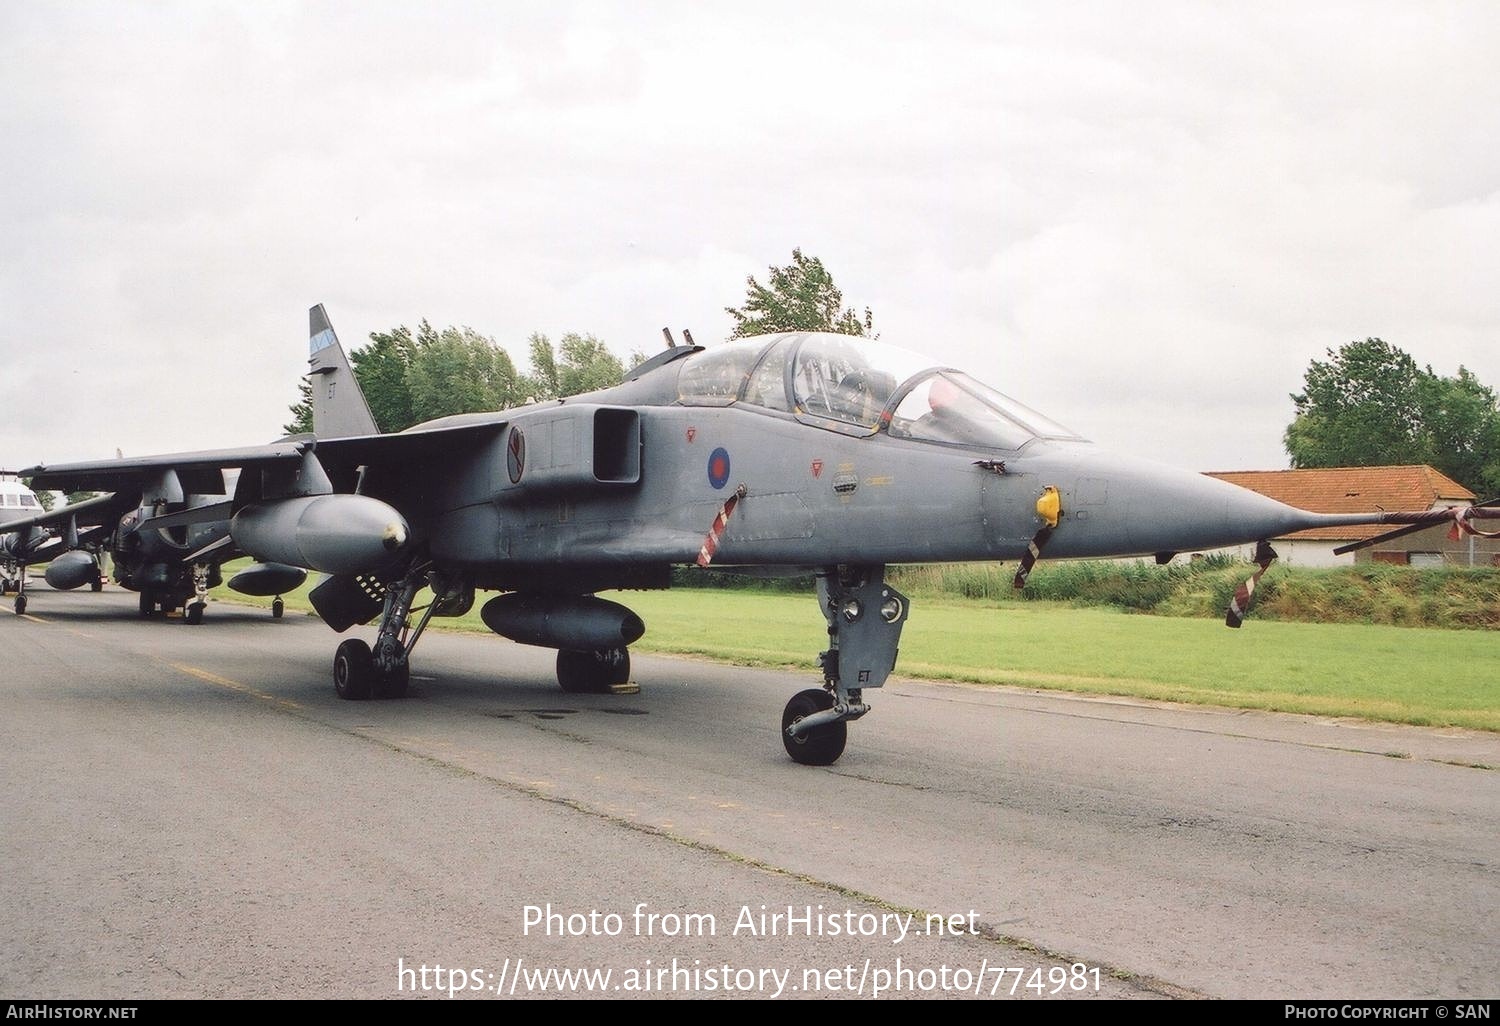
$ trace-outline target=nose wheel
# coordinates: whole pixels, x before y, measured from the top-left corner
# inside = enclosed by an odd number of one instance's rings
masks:
[[[812,727],[799,734],[796,729],[809,717],[815,714],[832,710],[835,697],[827,690],[809,689],[798,693],[787,703],[782,716],[782,738],[787,754],[795,761],[803,765],[824,766],[833,764],[843,754],[847,740],[847,721],[842,719]]]

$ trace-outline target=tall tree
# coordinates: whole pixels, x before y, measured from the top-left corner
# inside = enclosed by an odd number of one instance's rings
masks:
[[[289,406],[289,410],[293,415],[293,419],[283,426],[283,431],[288,435],[309,434],[313,432],[312,384],[306,377],[299,382],[299,401]]]
[[[1294,467],[1368,466],[1429,463],[1477,493],[1490,493],[1500,486],[1500,418],[1495,394],[1461,366],[1457,377],[1447,378],[1419,366],[1408,353],[1376,337],[1327,350],[1328,361],[1312,361],[1304,377],[1304,391],[1291,396],[1296,413],[1283,438]]]
[[[510,355],[491,338],[469,328],[449,327],[439,331],[423,319],[415,332],[403,325],[386,332],[371,332],[369,344],[350,353],[352,367],[381,432],[397,432],[420,422],[458,413],[485,412],[513,407],[530,398],[539,399],[565,397],[617,384],[625,374],[621,361],[594,335],[569,333],[562,337],[556,350],[546,335],[534,333],[528,341],[532,373],[520,375]],[[295,419],[284,427],[288,434],[312,432],[311,385],[303,380],[300,401],[290,407]]]
[[[406,383],[410,393],[413,422],[420,422],[454,414],[500,410],[518,404],[522,399],[519,376],[510,355],[492,339],[469,328],[449,327],[429,339],[420,332],[417,347],[407,372]]]
[[[439,335],[425,319],[420,322],[416,337],[404,324],[386,332],[371,332],[369,344],[350,353],[351,364],[378,428],[383,432],[399,431],[423,419],[415,411],[408,377],[417,353],[422,346],[436,341]]]
[[[1432,377],[1426,383],[1423,400],[1425,419],[1436,466],[1483,497],[1500,496],[1500,404],[1495,391],[1479,382],[1467,368],[1460,366],[1456,377]]]
[[[1327,352],[1328,361],[1312,361],[1304,377],[1304,391],[1291,396],[1296,413],[1283,438],[1294,467],[1363,466],[1428,462],[1431,456],[1423,426],[1423,374],[1410,355],[1378,338],[1367,338]]]
[[[528,381],[531,397],[538,399],[566,397],[618,384],[624,376],[625,369],[621,361],[601,341],[591,334],[582,335],[570,332],[562,336],[555,352],[548,336],[535,332],[528,341],[532,374]]]
[[[872,312],[866,306],[862,317],[852,309],[842,309],[843,296],[819,258],[804,256],[800,249],[793,249],[792,263],[783,267],[769,267],[767,285],[761,285],[754,276],[747,277],[747,294],[744,306],[724,308],[736,322],[730,337],[735,338],[785,331],[820,331],[874,337]]]
[[[420,342],[437,340],[438,335],[425,320],[420,323],[417,339],[404,324],[386,332],[371,332],[370,343],[349,353],[352,367],[379,429],[384,432],[399,431],[416,422],[406,376]],[[312,433],[313,427],[311,383],[304,378],[299,384],[299,401],[289,407],[294,418],[282,427],[287,434]]]

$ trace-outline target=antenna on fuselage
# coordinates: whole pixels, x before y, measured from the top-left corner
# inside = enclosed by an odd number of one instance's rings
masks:
[[[662,331],[669,348],[676,348],[676,343],[669,327],[664,327]]]

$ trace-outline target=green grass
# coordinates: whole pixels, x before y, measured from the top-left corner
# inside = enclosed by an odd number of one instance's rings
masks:
[[[914,601],[897,668],[898,675],[1408,723],[1500,730],[1500,637],[1492,631],[1460,631],[1373,625],[1290,623],[1252,619],[1238,632],[1212,620],[1140,615],[1055,603],[924,598]],[[605,595],[632,607],[649,626],[636,651],[694,655],[743,665],[792,668],[814,676],[816,653],[827,646],[826,632],[812,596],[734,590],[687,589]],[[482,593],[466,618],[433,621],[437,626],[485,632],[477,610],[487,597]],[[288,610],[308,609],[304,590],[287,596]],[[218,595],[228,601],[251,601],[221,590]]]
[[[1254,616],[1258,619],[1314,623],[1363,623],[1459,629],[1492,629],[1500,627],[1500,568],[1416,568],[1369,563],[1325,569],[1274,565],[1257,587]],[[1232,594],[1255,568],[1242,560],[1213,555],[1202,560],[1159,567],[1145,561],[1041,561],[1020,598],[1028,601],[1063,602],[1086,607],[1107,607],[1172,616],[1221,618]],[[1012,587],[1013,566],[992,563],[897,567],[889,578],[896,587],[915,596],[1002,600],[1017,597]]]

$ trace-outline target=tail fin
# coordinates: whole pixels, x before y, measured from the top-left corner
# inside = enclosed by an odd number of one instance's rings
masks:
[[[315,436],[321,438],[346,437],[377,434],[379,431],[347,357],[321,304],[310,308],[310,340],[309,377],[313,379],[313,423]]]

